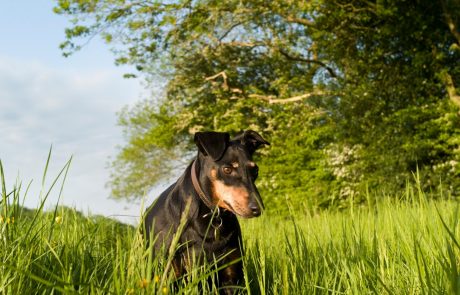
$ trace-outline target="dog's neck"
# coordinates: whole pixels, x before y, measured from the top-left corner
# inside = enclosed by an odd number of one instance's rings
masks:
[[[191,167],[191,176],[193,187],[203,203],[212,211],[213,211],[217,208],[216,207],[212,202],[210,197],[205,194],[201,187],[198,179],[197,170],[197,160],[194,160],[194,161]]]

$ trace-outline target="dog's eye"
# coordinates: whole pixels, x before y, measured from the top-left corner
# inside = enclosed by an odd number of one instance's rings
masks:
[[[226,174],[231,174],[233,170],[232,167],[228,166],[224,166],[226,167],[223,167],[223,172]]]

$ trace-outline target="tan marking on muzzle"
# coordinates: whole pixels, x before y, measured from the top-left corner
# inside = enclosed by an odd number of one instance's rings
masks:
[[[225,185],[222,181],[216,180],[212,181],[213,200],[218,202],[216,204],[220,207],[241,215],[245,215],[250,213],[249,206],[249,193],[246,188],[242,187],[236,187]]]

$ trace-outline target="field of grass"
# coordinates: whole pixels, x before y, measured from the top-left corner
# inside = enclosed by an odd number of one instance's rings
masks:
[[[427,200],[424,194],[415,188],[408,187],[400,199],[368,196],[367,204],[341,211],[329,210],[312,213],[293,212],[288,217],[266,214],[257,219],[241,220],[246,254],[244,258],[246,285],[241,293],[264,294],[460,294],[460,251],[459,206],[458,201],[440,198],[435,201]],[[216,271],[213,265],[193,268],[186,280],[180,281],[173,290],[173,277],[166,258],[159,259],[152,256],[150,250],[146,249],[137,228],[102,217],[83,215],[73,209],[57,206],[52,210],[44,212],[47,190],[42,193],[43,207],[36,210],[27,210],[20,206],[22,200],[27,197],[27,190],[19,185],[6,188],[1,171],[2,187],[0,205],[0,294],[177,294],[216,294],[216,288],[202,283]],[[52,189],[59,191],[67,170],[67,165],[53,183]]]

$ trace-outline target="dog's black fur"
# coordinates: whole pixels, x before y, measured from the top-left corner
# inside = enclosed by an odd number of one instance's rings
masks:
[[[199,132],[195,134],[195,142],[198,148],[198,154],[195,160],[186,169],[180,178],[160,195],[156,202],[147,210],[144,221],[145,231],[147,238],[153,233],[155,237],[154,251],[158,253],[162,246],[168,249],[178,228],[187,203],[190,202],[190,208],[186,217],[186,223],[179,240],[179,244],[186,244],[176,252],[172,263],[177,277],[182,276],[187,270],[192,255],[196,262],[205,259],[210,262],[220,258],[218,265],[230,264],[218,273],[218,281],[222,293],[233,294],[235,290],[230,287],[243,284],[243,274],[241,258],[243,253],[240,227],[236,215],[247,218],[259,216],[263,209],[263,203],[254,182],[258,174],[258,167],[252,160],[252,156],[257,148],[270,144],[256,132],[249,130],[238,135],[230,141],[228,133],[208,132]],[[198,186],[191,181],[194,167]]]

